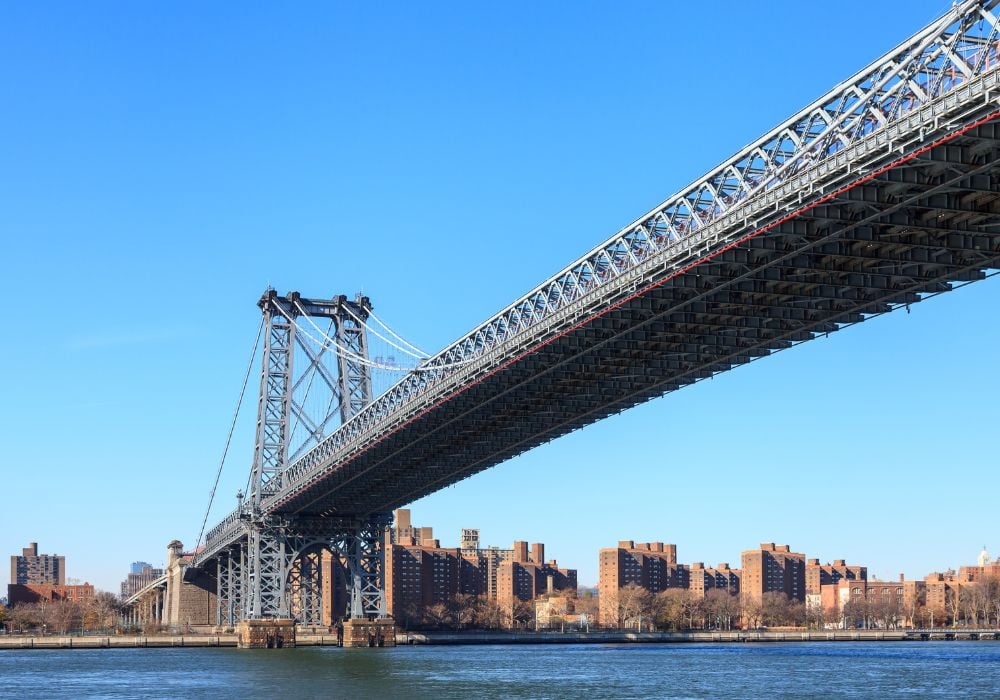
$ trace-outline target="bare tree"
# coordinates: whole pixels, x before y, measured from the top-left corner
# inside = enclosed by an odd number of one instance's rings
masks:
[[[114,628],[121,610],[121,603],[117,596],[109,592],[101,591],[86,603],[83,618],[83,625],[85,629],[101,629],[108,630]]]
[[[741,615],[745,629],[756,629],[760,627],[762,623],[764,614],[762,602],[754,597],[748,597],[741,600]]]
[[[912,595],[906,596],[904,602],[905,623],[911,627],[918,627],[918,622],[922,617],[924,606],[924,602],[919,590],[914,590]]]
[[[994,576],[990,576],[983,579],[982,584],[986,592],[986,596],[989,602],[990,611],[993,616],[996,625],[1000,627],[1000,578]]]
[[[512,627],[526,629],[532,627],[535,619],[534,606],[533,601],[525,601],[515,598],[510,613]]]
[[[684,599],[686,591],[679,589],[668,589],[657,594],[655,601],[655,619],[660,626],[674,630],[681,630],[685,628],[687,613]]]
[[[642,618],[651,621],[653,614],[653,596],[649,591],[633,583],[630,583],[618,590],[617,599],[617,619],[620,627],[630,627],[634,625],[641,625]]]
[[[453,625],[454,619],[449,606],[444,603],[436,603],[426,607],[424,613],[424,619],[427,624],[435,629],[443,629]]]
[[[488,629],[499,629],[503,626],[504,618],[504,612],[497,600],[485,599],[480,603],[477,619],[478,626]]]
[[[50,605],[46,606],[45,623],[51,631],[56,631],[62,634],[81,629],[83,621],[83,607],[74,601],[64,600],[53,601]]]
[[[22,603],[11,608],[9,612],[10,621],[10,625],[13,631],[24,632],[41,627],[42,623],[42,617],[37,605]]]
[[[947,603],[948,611],[951,616],[952,622],[952,626],[956,627],[959,625],[961,616],[964,606],[964,599],[961,592],[961,586],[953,588],[949,587],[951,593],[947,597]]]
[[[575,602],[575,612],[580,615],[586,615],[587,619],[593,623],[597,623],[599,619],[599,597],[589,591],[585,591],[584,595],[578,596]]]
[[[693,592],[689,590],[680,590],[679,602],[685,618],[687,629],[692,629],[704,627],[704,599]]]
[[[706,594],[704,601],[705,612],[713,626],[718,629],[731,631],[733,623],[739,616],[739,597],[724,589],[711,589]]]
[[[762,610],[763,623],[769,626],[782,626],[794,624],[797,611],[793,609],[793,604],[785,594],[780,592],[768,592],[763,594],[761,602]]]
[[[453,599],[452,603],[453,617],[459,629],[464,629],[475,625],[478,614],[479,601],[476,596],[465,594],[457,594]]]

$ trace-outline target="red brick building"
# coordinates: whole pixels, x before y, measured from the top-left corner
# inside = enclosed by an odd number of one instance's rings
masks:
[[[744,551],[741,555],[741,598],[744,604],[752,601],[761,602],[765,593],[782,593],[793,601],[804,602],[806,590],[805,583],[805,554],[791,552],[789,545],[776,545],[772,543],[762,543],[758,549]]]
[[[515,560],[501,563],[497,578],[497,601],[505,611],[512,611],[516,601],[529,602],[542,595],[562,591],[577,591],[577,570],[560,568],[555,560],[544,561],[544,546],[540,544],[533,545],[531,556],[517,546],[527,543],[515,543]]]
[[[631,583],[655,594],[671,588],[688,589],[690,580],[689,567],[677,563],[677,545],[660,542],[638,543],[627,539],[618,542],[618,547],[602,549],[599,554],[599,612],[600,624],[611,626],[618,624],[618,591]]]
[[[820,564],[819,559],[808,559],[805,569],[805,594],[820,594],[820,586],[836,585],[842,578],[851,581],[867,581],[867,568],[863,566],[847,566],[845,560],[841,559],[834,560],[833,564]]]
[[[85,604],[93,598],[95,593],[94,587],[88,583],[76,585],[29,584],[14,584],[8,585],[8,603],[12,606],[23,603],[35,603],[43,600],[48,601],[56,601],[65,600],[81,604]]]
[[[491,598],[511,610],[515,600],[529,601],[548,591],[577,590],[576,570],[559,568],[555,561],[545,562],[545,544],[518,541],[508,550],[491,547],[479,549],[478,530],[463,529],[460,548],[442,548],[429,527],[415,527],[411,524],[409,510],[401,509],[396,512],[396,527],[389,529],[385,546],[385,579],[387,610],[389,615],[404,623],[422,618],[430,606],[452,602],[460,594]]]
[[[715,589],[724,590],[732,595],[740,594],[740,577],[741,571],[737,569],[731,569],[728,563],[721,563],[715,568],[706,568],[702,562],[695,562],[689,566],[689,588],[692,592],[700,597],[704,597],[709,591]]]

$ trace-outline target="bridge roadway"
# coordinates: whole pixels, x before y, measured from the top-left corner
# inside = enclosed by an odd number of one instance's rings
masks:
[[[783,167],[762,170],[744,169],[741,188],[726,196],[722,175],[695,185],[715,196],[711,209],[691,194],[684,217],[675,204],[655,209],[427,362],[287,468],[279,489],[262,502],[263,511],[276,516],[361,517],[392,510],[588,424],[717,373],[986,276],[1000,266],[1000,82],[996,62],[985,61],[979,73],[936,95],[907,105],[897,100],[897,116],[883,124],[877,120],[823,150],[800,148],[794,164],[786,153]],[[234,511],[209,533],[200,562],[247,535],[247,526]],[[743,154],[763,153],[762,144],[780,139],[812,106],[747,148]]]

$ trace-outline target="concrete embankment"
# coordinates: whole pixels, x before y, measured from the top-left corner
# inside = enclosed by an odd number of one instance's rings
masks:
[[[202,635],[137,635],[83,636],[0,636],[0,649],[70,649],[123,648],[208,647],[237,647],[237,636],[233,634]],[[296,646],[337,646],[337,639],[336,635],[298,634],[296,641]]]
[[[1000,640],[1000,630],[831,630],[827,631],[752,631],[671,633],[663,632],[591,632],[587,633],[470,631],[466,632],[402,632],[397,634],[397,645],[544,644],[705,643],[841,642],[878,641]],[[71,649],[122,648],[212,647],[237,647],[236,634],[200,634],[193,635],[29,636],[0,635],[0,649]],[[335,634],[298,633],[295,646],[336,646],[338,642]]]
[[[817,642],[884,641],[976,639],[1000,639],[1000,631],[974,631],[850,630],[798,631],[676,632],[652,632],[644,633],[628,632],[520,633],[498,632],[410,632],[397,634],[397,645],[432,644],[436,645],[489,644],[582,644],[586,643],[609,644],[637,643],[705,643],[790,642]]]

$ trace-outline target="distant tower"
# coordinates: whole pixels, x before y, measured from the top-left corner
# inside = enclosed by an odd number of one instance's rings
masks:
[[[978,557],[978,567],[984,567],[990,564],[990,556],[987,550],[985,544]]]

